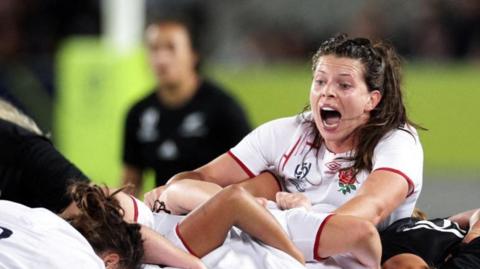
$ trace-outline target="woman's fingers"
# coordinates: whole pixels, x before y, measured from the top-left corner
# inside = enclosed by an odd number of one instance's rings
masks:
[[[163,193],[167,186],[164,185],[156,188],[144,194],[144,203],[151,209],[153,209],[155,202],[155,201],[159,199],[162,193]]]
[[[305,207],[306,209],[310,209],[311,207],[311,203],[309,199],[304,195],[300,193],[296,193],[278,192],[276,195],[276,201],[278,206],[282,209],[287,209],[299,207]]]

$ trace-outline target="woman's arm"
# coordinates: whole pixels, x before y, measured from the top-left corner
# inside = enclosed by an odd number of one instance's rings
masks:
[[[371,221],[375,226],[383,220],[396,208],[404,201],[407,195],[409,186],[405,178],[395,173],[381,170],[383,171],[374,171],[367,179],[354,197],[336,210],[335,213],[359,217]]]
[[[184,214],[191,211],[208,200],[223,189],[215,183],[196,180],[186,179],[172,183],[161,195],[159,200],[164,202],[168,210],[169,210],[174,214]],[[245,180],[236,184],[242,187],[252,195],[258,197],[262,197],[271,200],[275,200],[275,194],[280,191],[280,187],[275,177],[270,172],[265,172],[251,179]]]
[[[474,214],[475,213],[480,210],[480,209],[476,208],[478,209],[474,209],[459,213],[448,218],[450,220],[455,222],[459,224],[459,226],[463,229],[468,229],[470,226],[471,225],[470,220],[471,218]]]
[[[179,215],[188,213],[208,200],[221,190],[223,188],[214,183],[204,181],[185,179],[171,184],[160,196],[159,200],[164,202],[167,209],[171,211],[171,213]]]
[[[174,267],[184,268],[207,269],[200,259],[181,250],[176,247],[163,237],[159,234],[152,230],[142,225],[141,232],[144,240],[144,244],[145,252],[143,262],[150,264],[157,264],[166,265]]]
[[[386,218],[388,215],[404,201],[408,191],[408,184],[404,178],[396,173],[385,171],[375,171],[368,177],[366,181],[358,191],[356,196],[334,211],[338,214],[349,215],[365,219],[376,225]],[[276,196],[276,202],[281,209],[288,209],[298,207],[305,207],[308,211],[311,207],[310,201],[303,193],[293,193],[279,192]]]
[[[170,179],[166,185],[158,187],[145,194],[144,201],[150,208],[153,208],[154,203],[171,184],[186,179],[205,181],[217,184],[222,187],[237,183],[249,178],[249,176],[235,160],[229,155],[225,153],[215,159],[209,163],[193,171],[182,172],[177,174]]]

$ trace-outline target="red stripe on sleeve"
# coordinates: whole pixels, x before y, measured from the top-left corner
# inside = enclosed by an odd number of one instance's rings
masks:
[[[178,237],[182,243],[191,255],[195,256],[196,257],[201,258],[196,254],[195,253],[186,242],[183,237],[180,233],[179,228],[179,224],[177,224],[175,230],[176,233]]]
[[[407,181],[408,187],[408,193],[406,197],[408,197],[413,194],[414,190],[415,190],[415,186],[413,182],[407,175],[400,171],[396,169],[386,167],[382,167],[374,170],[375,171],[387,171],[395,173],[401,176]]]
[[[240,159],[236,156],[235,156],[233,152],[229,150],[227,153],[230,156],[235,160],[244,171],[249,177],[250,178],[256,177],[255,176],[255,175]]]
[[[136,201],[134,197],[130,195],[131,198],[134,206],[134,222],[137,223],[138,219],[138,206]]]
[[[317,232],[313,250],[314,252],[314,259],[318,261],[321,261],[329,257],[322,258],[318,253],[318,249],[320,244],[320,240],[321,234],[324,228],[326,223],[330,220],[330,218],[334,216],[336,214],[329,214],[324,220],[320,226]]]

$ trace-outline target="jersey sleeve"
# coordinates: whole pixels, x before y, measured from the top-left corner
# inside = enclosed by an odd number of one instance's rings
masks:
[[[288,146],[288,130],[284,130],[288,125],[289,118],[271,121],[258,127],[250,133],[233,148],[228,153],[242,168],[251,178],[270,168],[275,165],[275,161],[284,151],[285,146]]]
[[[130,196],[131,199],[133,204],[134,212],[134,222],[145,226],[151,228],[153,228],[154,224],[153,213],[147,206],[146,204],[136,198],[132,196]]]
[[[409,186],[408,196],[421,189],[423,170],[423,150],[417,134],[413,127],[409,127],[409,129],[399,129],[392,132],[382,139],[374,150],[373,163],[372,171],[377,171],[381,170],[393,172],[403,177],[407,182]]]
[[[75,182],[80,181],[90,181],[83,172],[67,159],[59,152],[55,148],[49,141],[42,137],[36,136],[26,136],[23,140],[19,147],[17,160],[21,163],[25,173],[23,182],[24,190],[29,193],[32,205],[44,207],[55,212],[59,212],[65,208],[71,201],[67,191],[69,186]]]
[[[140,148],[140,144],[137,138],[136,132],[138,129],[138,115],[133,107],[128,113],[126,119],[124,127],[123,148],[122,159],[124,163],[128,165],[135,166],[136,168],[143,169],[144,164],[143,163]]]

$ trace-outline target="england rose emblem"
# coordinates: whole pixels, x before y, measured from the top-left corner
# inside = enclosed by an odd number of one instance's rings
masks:
[[[356,189],[355,183],[357,183],[353,167],[348,169],[343,169],[339,171],[339,189],[338,191],[343,193],[344,194],[349,193],[353,190],[357,190]]]

